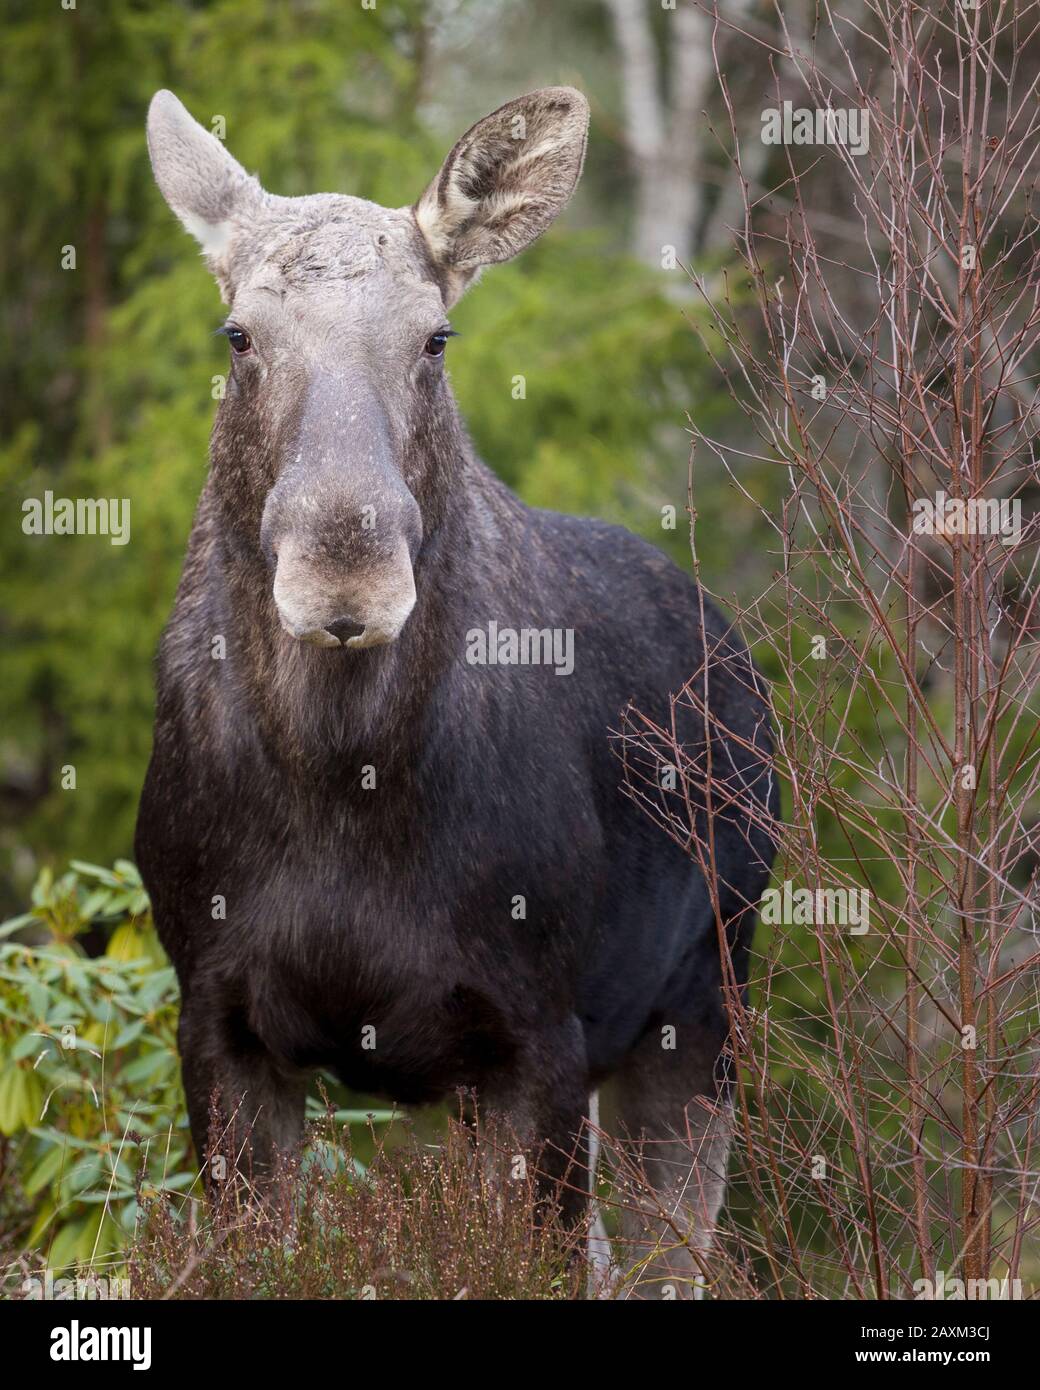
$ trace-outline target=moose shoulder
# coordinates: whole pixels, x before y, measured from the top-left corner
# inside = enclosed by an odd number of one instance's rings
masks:
[[[466,1086],[542,1154],[550,1176],[573,1155],[593,1089],[611,1077],[623,1132],[656,1147],[645,1163],[654,1187],[691,1195],[690,1244],[707,1241],[724,1189],[728,1121],[716,908],[697,864],[626,795],[609,736],[627,703],[668,727],[671,695],[707,666],[708,711],[680,708],[676,717],[693,773],[710,765],[720,793],[712,820],[720,911],[741,983],[755,910],[774,852],[767,825],[777,808],[766,706],[748,653],[690,581],[655,549],[616,526],[528,509],[474,456],[443,371],[451,306],[483,266],[512,257],[544,230],[569,198],[583,165],[588,106],[575,90],[551,87],[506,104],[465,134],[414,208],[387,209],[347,196],[278,197],[265,192],[167,91],[155,95],[147,123],[153,170],[167,202],[198,241],[226,299],[231,370],[173,615],[161,642],[154,751],[140,805],[136,852],[184,995],[179,1039],[193,1138],[204,1155],[212,1103],[245,1119],[252,1162],[262,1167],[300,1138],[307,1073],[329,1066],[350,1086],[407,1103],[431,1100]]]

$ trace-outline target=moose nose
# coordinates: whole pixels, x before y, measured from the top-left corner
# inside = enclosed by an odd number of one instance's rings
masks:
[[[363,623],[359,623],[348,617],[343,617],[325,625],[325,630],[345,645],[348,638],[361,635],[366,627]]]

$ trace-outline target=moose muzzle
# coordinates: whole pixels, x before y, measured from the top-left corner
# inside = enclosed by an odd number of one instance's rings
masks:
[[[294,639],[326,647],[366,648],[395,641],[417,600],[412,566],[423,536],[419,509],[395,462],[384,411],[376,400],[359,401],[356,391],[331,401],[327,390],[311,393],[304,411],[295,454],[268,497],[262,518],[261,543],[274,571],[273,595],[282,627]]]

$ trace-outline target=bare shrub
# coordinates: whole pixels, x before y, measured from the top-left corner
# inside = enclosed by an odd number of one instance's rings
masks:
[[[969,1296],[1028,1294],[1040,1277],[1038,1186],[1037,824],[1040,802],[1037,689],[1037,351],[1040,287],[1034,190],[1040,152],[1040,7],[1032,0],[978,4],[864,0],[849,8],[777,7],[776,30],[742,29],[747,43],[767,47],[777,104],[869,113],[869,151],[857,156],[847,144],[782,146],[768,165],[769,194],[752,187],[724,71],[717,72],[731,127],[729,146],[743,193],[739,274],[698,283],[713,322],[704,339],[747,423],[742,436],[712,439],[692,422],[691,509],[695,565],[697,471],[708,457],[726,470],[744,507],[768,490],[760,512],[776,558],[772,584],[737,617],[771,683],[785,800],[776,885],[789,884],[760,929],[750,1002],[729,987],[737,1137],[728,1215],[706,1273],[712,1287],[731,1296],[943,1297],[943,1278],[964,1280]],[[620,733],[630,791],[712,876],[710,824],[720,799],[739,802],[739,789],[709,784],[694,752],[631,710]],[[711,12],[716,41],[742,28],[736,6]],[[656,772],[666,762],[680,768],[682,787],[662,799]],[[695,673],[677,701],[703,710],[704,671]],[[1000,527],[1001,503],[1021,508],[1021,527]]]

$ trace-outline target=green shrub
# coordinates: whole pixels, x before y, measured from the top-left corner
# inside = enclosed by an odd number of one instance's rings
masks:
[[[53,1271],[84,1263],[98,1265],[118,1255],[134,1231],[140,1199],[157,1190],[184,1191],[195,1181],[175,1044],[178,992],[174,971],[165,958],[152,926],[147,897],[134,865],[118,860],[113,871],[78,862],[57,881],[45,870],[33,890],[31,912],[0,927],[0,1124],[7,1176],[0,1201],[0,1221],[7,1243],[39,1250]]]

